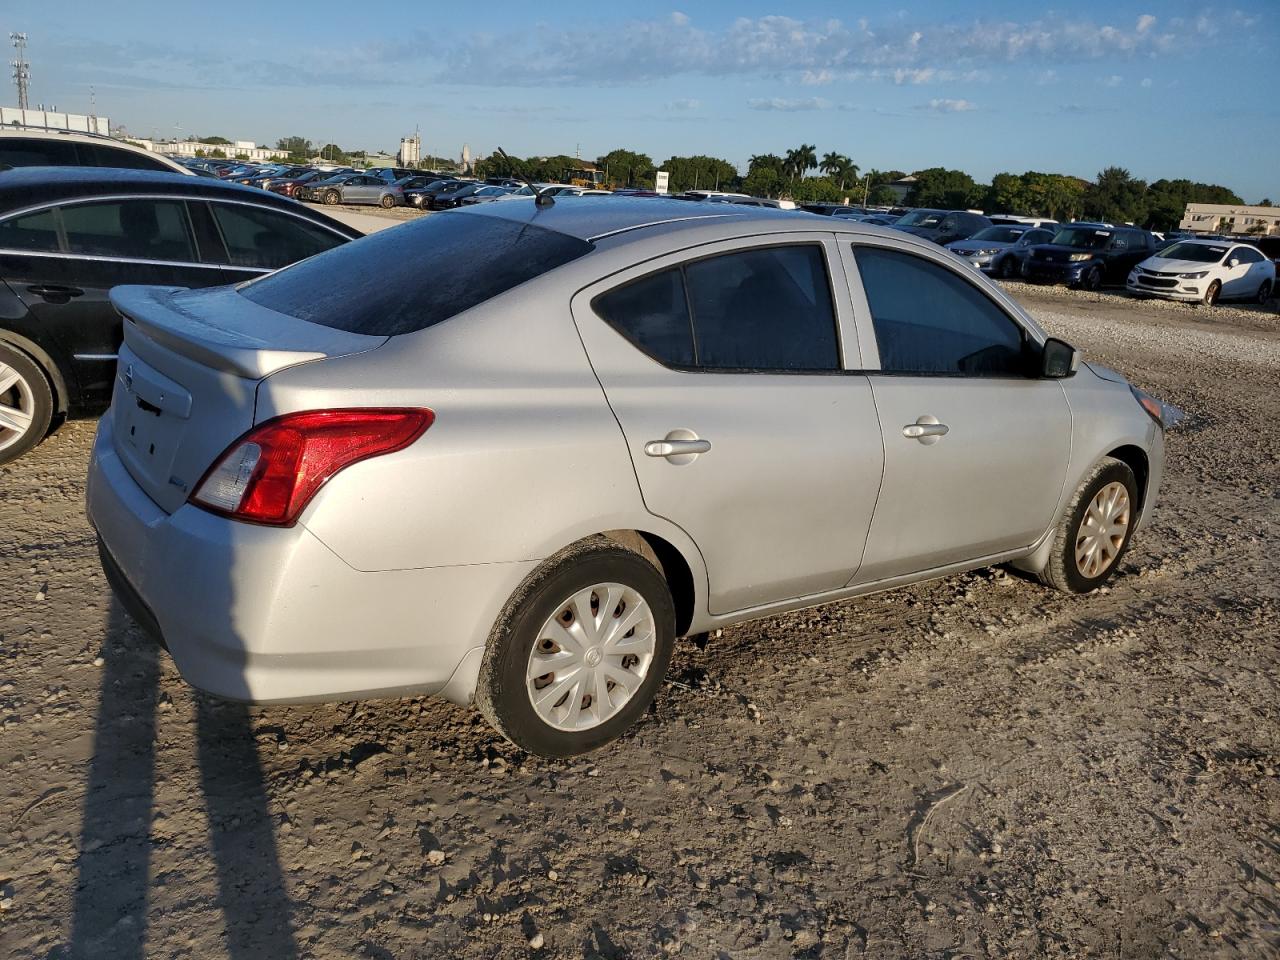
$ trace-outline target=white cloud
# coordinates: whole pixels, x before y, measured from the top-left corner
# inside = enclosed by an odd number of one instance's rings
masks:
[[[800,76],[800,81],[803,85],[812,86],[822,86],[831,84],[835,79],[835,75],[829,70],[823,69],[818,71],[807,70]]]
[[[935,98],[917,108],[940,113],[953,113],[973,111],[977,109],[977,105],[965,99]]]
[[[748,101],[748,105],[750,109],[761,111],[770,111],[793,112],[799,111],[822,110],[830,107],[829,101],[819,97],[790,99],[774,97],[775,98],[755,98]]]
[[[1153,84],[1152,78],[1149,77],[1141,79],[1140,86],[1145,89],[1150,89]]]
[[[1147,33],[1155,24],[1157,20],[1155,16],[1148,14],[1142,14],[1138,19],[1136,29],[1139,35]]]
[[[1043,86],[1051,85],[1057,81],[1058,75],[1056,71],[1052,69],[1048,69],[1041,72],[1036,79],[1036,85]]]
[[[682,98],[666,103],[667,110],[675,112],[683,112],[698,110],[702,105],[700,100],[692,98]]]
[[[1120,75],[1111,75],[1099,81],[1104,86],[1110,88],[1115,88],[1120,86],[1124,82],[1124,77]]]
[[[671,13],[669,19],[672,24],[676,26],[685,26],[690,22],[690,18],[686,14],[677,11]]]

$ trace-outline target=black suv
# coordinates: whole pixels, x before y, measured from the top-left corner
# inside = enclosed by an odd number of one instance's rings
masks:
[[[121,320],[107,298],[110,287],[125,284],[207,287],[250,279],[362,236],[359,231],[267,191],[187,175],[101,168],[27,167],[0,172],[0,464],[16,458],[40,442],[57,415],[92,415],[110,402],[121,335]]]
[[[907,213],[893,224],[893,228],[933,241],[939,245],[943,245],[968,238],[993,225],[987,217],[966,211],[950,211],[926,209],[917,209]]]
[[[1038,245],[1032,248],[1023,266],[1023,276],[1031,282],[1061,283],[1093,290],[1111,284],[1123,284],[1133,266],[1154,255],[1156,248],[1155,238],[1146,230],[1092,223],[1072,223],[1060,227],[1051,243]]]

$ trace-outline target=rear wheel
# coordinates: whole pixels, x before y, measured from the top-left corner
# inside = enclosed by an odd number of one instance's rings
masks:
[[[640,718],[652,701],[666,673],[674,645],[675,610],[667,584],[656,567],[643,556],[601,536],[562,552],[535,571],[509,602],[495,626],[482,665],[476,697],[478,707],[494,727],[516,746],[544,757],[568,757],[596,749],[618,738]]]
[[[37,445],[47,433],[54,411],[52,388],[48,379],[38,365],[25,354],[4,344],[0,344],[0,464],[7,463],[20,457]]]
[[[324,195],[323,200],[326,205],[335,205],[339,203],[341,197],[338,191],[334,190],[329,190]]]
[[[1202,303],[1206,306],[1212,306],[1216,304],[1219,298],[1221,291],[1221,283],[1215,279],[1208,287],[1202,299]]]
[[[382,197],[380,201],[381,207],[389,209],[397,205],[394,195],[388,194]]]
[[[1257,302],[1260,304],[1265,304],[1271,296],[1272,288],[1272,282],[1265,279],[1259,287],[1257,295]]]
[[[1102,459],[1081,484],[1069,503],[1055,532],[1049,564],[1038,574],[1043,583],[1065,592],[1084,593],[1097,589],[1113,576],[1129,544],[1137,517],[1137,483],[1131,468],[1120,460],[1108,457]]]

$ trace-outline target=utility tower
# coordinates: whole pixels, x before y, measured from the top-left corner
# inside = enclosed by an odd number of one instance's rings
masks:
[[[25,32],[12,32],[9,37],[16,52],[16,57],[11,63],[18,96],[18,107],[23,110],[28,109],[28,89],[30,77],[30,65],[26,58],[26,46],[28,37]]]

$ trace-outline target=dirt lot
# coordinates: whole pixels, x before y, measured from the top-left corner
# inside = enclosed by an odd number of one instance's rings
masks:
[[[196,696],[109,600],[83,513],[83,472],[93,424],[72,423],[32,456],[0,472],[0,957],[254,958],[619,957],[1253,957],[1280,953],[1280,317],[1249,310],[1207,312],[1015,289],[1051,328],[1189,413],[1168,444],[1169,469],[1158,512],[1109,591],[1071,600],[995,569],[739,627],[681,651],[651,716],[614,749],[570,763],[532,760],[493,737],[476,713],[425,699],[257,710]]]

